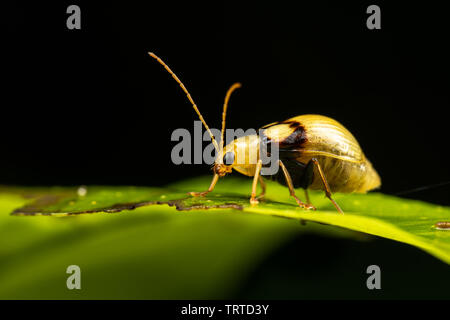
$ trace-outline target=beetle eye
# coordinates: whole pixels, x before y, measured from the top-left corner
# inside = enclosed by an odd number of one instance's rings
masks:
[[[226,165],[232,165],[234,161],[234,153],[232,152],[228,152],[224,155],[223,159],[223,163]]]

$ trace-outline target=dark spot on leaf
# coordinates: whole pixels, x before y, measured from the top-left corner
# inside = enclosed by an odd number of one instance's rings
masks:
[[[229,203],[218,205],[208,205],[200,204],[188,205],[186,206],[183,202],[183,200],[176,200],[174,201],[169,201],[167,204],[170,206],[175,206],[177,210],[182,211],[190,210],[209,209],[227,209],[225,208],[232,209],[243,210],[242,206],[237,204]]]
[[[54,211],[48,210],[48,206],[53,205],[64,199],[63,195],[59,196],[53,195],[46,195],[39,198],[32,203],[21,208],[15,210],[10,214],[20,216],[26,216],[45,215],[49,216],[54,215],[69,215],[88,214],[104,212],[107,213],[116,213],[125,210],[133,210],[140,207],[152,205],[166,205],[173,206],[180,211],[206,209],[227,209],[225,208],[243,210],[243,206],[232,203],[207,205],[205,204],[186,204],[186,200],[192,199],[191,197],[187,197],[179,199],[166,201],[147,201],[132,203],[121,203],[106,207],[85,210],[65,211]]]
[[[41,208],[52,205],[57,203],[62,199],[63,199],[65,195],[59,195],[47,194],[49,195],[45,195],[38,197],[35,201],[30,204],[18,209],[15,210],[10,214],[15,215],[33,215],[38,214],[38,213],[41,209]],[[31,198],[31,196],[25,196],[25,198]],[[46,214],[44,213],[39,213],[42,214]]]

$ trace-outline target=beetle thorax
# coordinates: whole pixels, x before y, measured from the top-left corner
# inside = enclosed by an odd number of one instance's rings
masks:
[[[219,153],[214,166],[214,172],[222,177],[234,169],[239,172],[246,175],[250,175],[254,174],[255,168],[259,158],[259,139],[258,135],[248,135],[236,139],[224,147],[223,151]]]

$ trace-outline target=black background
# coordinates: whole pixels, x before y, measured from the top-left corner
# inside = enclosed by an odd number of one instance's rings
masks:
[[[383,180],[382,192],[393,193],[450,180],[448,163],[449,53],[448,44],[449,34],[448,11],[438,4],[403,2],[399,3],[323,1],[293,5],[279,2],[245,4],[238,2],[212,2],[208,4],[145,2],[141,3],[111,2],[60,1],[53,4],[34,4],[19,2],[3,6],[1,19],[2,39],[1,61],[2,95],[0,184],[55,185],[105,184],[162,185],[181,179],[210,173],[208,165],[173,165],[169,154],[175,143],[170,141],[172,130],[186,128],[193,132],[193,122],[197,118],[184,94],[170,76],[146,52],[153,51],[166,61],[187,86],[210,126],[219,128],[223,99],[227,88],[238,80],[244,86],[232,96],[227,122],[229,128],[254,128],[301,114],[314,113],[331,116],[346,126],[356,137]],[[242,297],[303,297],[293,284],[304,283],[305,279],[295,278],[299,265],[308,268],[311,288],[323,288],[314,281],[325,274],[333,290],[328,297],[342,298],[340,288],[349,282],[351,272],[361,272],[357,287],[366,276],[362,267],[376,261],[391,266],[391,280],[400,279],[403,286],[392,282],[387,297],[426,295],[422,285],[434,289],[447,269],[435,259],[407,246],[379,241],[370,246],[337,242],[330,248],[328,239],[303,237],[295,242],[295,247],[277,253],[255,272],[243,292]],[[414,198],[450,206],[449,185],[408,194]],[[379,4],[382,12],[382,30],[368,30],[366,9],[369,4]],[[66,9],[71,3],[81,6],[81,30],[68,30]],[[305,266],[298,258],[305,240],[308,246],[314,241],[321,249],[302,252],[312,263]],[[403,285],[425,272],[436,278],[430,281],[421,277],[414,289]],[[370,295],[365,287],[359,287],[348,296]],[[408,261],[407,272],[398,264],[395,256]],[[317,297],[327,296],[322,289],[317,289]],[[267,274],[276,275],[272,280],[262,281]],[[290,273],[286,273],[286,265],[296,269]],[[342,277],[332,277],[334,271],[338,270]],[[261,296],[261,291],[278,294]],[[331,257],[326,252],[341,253]],[[272,260],[282,261],[274,266]]]
[[[2,10],[2,29],[6,34],[2,41],[2,149],[0,182],[4,184],[116,184],[161,185],[183,178],[210,173],[207,165],[173,165],[169,154],[175,143],[169,140],[175,128],[186,128],[193,132],[193,121],[197,119],[184,94],[170,76],[146,52],[153,51],[165,60],[186,84],[211,128],[220,126],[221,107],[226,90],[233,82],[240,81],[244,86],[232,97],[228,118],[228,128],[253,128],[301,114],[316,113],[331,116],[345,125],[356,137],[383,179],[382,192],[392,193],[450,180],[447,162],[448,120],[445,113],[449,105],[448,23],[445,8],[425,3],[378,3],[382,8],[382,30],[368,30],[366,8],[370,3],[350,4],[323,1],[293,6],[286,3],[262,3],[247,5],[238,2],[201,4],[102,2],[78,2],[82,12],[82,30],[68,30],[66,8],[70,3],[39,4],[19,3],[8,5]],[[450,205],[449,186],[415,193],[412,197]]]

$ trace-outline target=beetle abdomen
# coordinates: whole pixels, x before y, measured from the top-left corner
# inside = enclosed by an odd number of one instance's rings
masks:
[[[328,117],[317,115],[302,115],[280,122],[271,124],[263,127],[267,142],[279,142],[280,157],[281,161],[294,160],[306,166],[312,158],[316,158],[321,166],[332,191],[337,192],[366,192],[380,186],[381,182],[380,177],[365,156],[354,136],[343,126],[338,122]],[[313,180],[309,188],[323,190],[323,185],[315,167]],[[303,185],[304,181],[300,174],[296,174],[291,170],[295,170],[295,166],[291,166],[290,174],[298,177],[294,184]]]
[[[320,156],[316,157],[323,171],[332,192],[338,192],[349,193],[353,192],[362,193],[378,188],[381,184],[380,178],[370,162],[366,159],[360,163],[351,162],[329,157]],[[309,188],[313,190],[323,190],[323,185],[319,173],[315,167],[314,172],[314,178]]]

